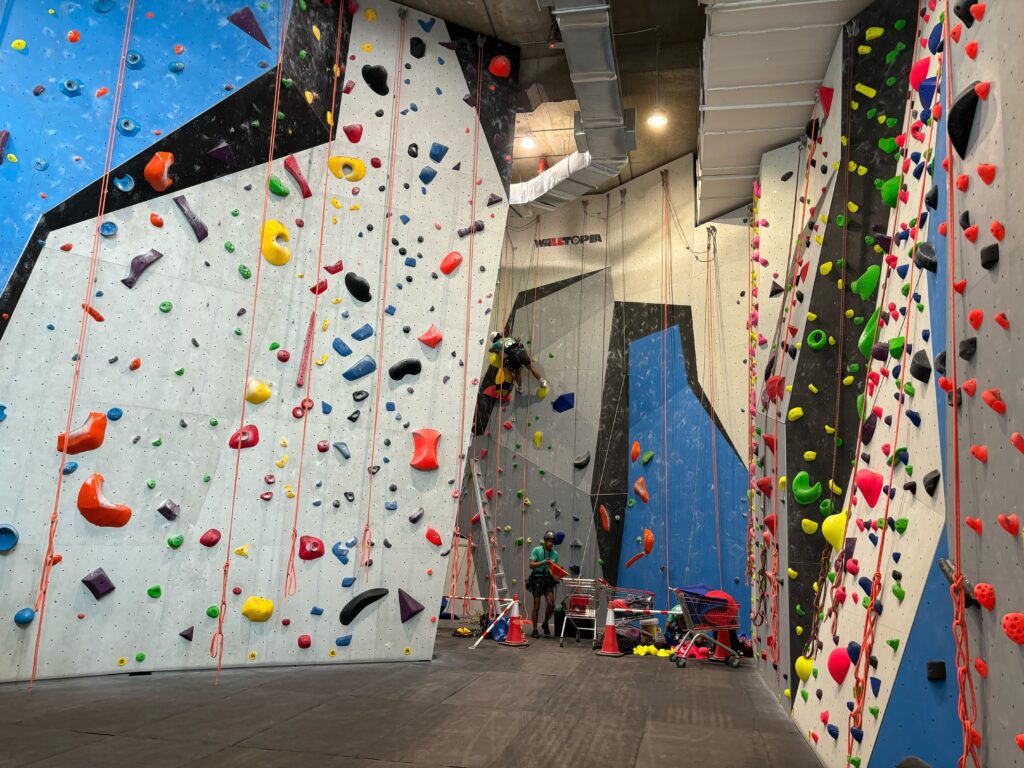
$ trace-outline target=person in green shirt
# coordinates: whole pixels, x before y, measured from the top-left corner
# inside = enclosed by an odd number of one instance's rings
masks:
[[[545,617],[542,626],[545,636],[550,636],[550,629],[549,624],[554,612],[554,593],[557,582],[551,572],[549,563],[558,563],[558,553],[554,548],[556,537],[554,531],[546,531],[543,537],[543,544],[533,548],[530,554],[529,566],[531,570],[526,586],[534,597],[532,606],[533,638],[539,638],[538,625],[540,602],[542,597],[546,599]]]

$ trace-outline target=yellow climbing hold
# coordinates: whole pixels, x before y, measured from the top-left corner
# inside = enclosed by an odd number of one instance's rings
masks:
[[[813,394],[818,394],[819,390],[814,384],[809,383],[808,386],[808,390]]]
[[[278,468],[284,468],[288,462],[289,458],[286,453],[282,458],[276,461],[275,464]]]
[[[274,266],[283,266],[290,260],[291,254],[288,248],[280,244],[279,241],[290,242],[290,235],[287,227],[278,220],[270,219],[265,222],[262,230],[261,251],[265,259]]]
[[[11,44],[11,48],[16,51],[22,51],[26,49],[27,44],[24,39],[15,39]]]
[[[817,522],[807,518],[801,520],[801,527],[804,533],[808,535],[814,535],[818,530],[819,526]]]
[[[802,682],[806,682],[811,676],[813,668],[813,660],[802,655],[794,663],[794,668],[797,675]]]
[[[829,488],[831,492],[835,495],[840,496],[843,494],[843,489],[834,482],[831,478],[829,481]]]
[[[273,613],[274,607],[273,600],[266,598],[255,596],[250,596],[245,601],[241,609],[242,615],[252,622],[264,622],[270,619]]]
[[[870,53],[872,49],[871,46],[863,45],[859,45],[857,49],[859,55],[866,55]]]
[[[857,172],[858,176],[862,176],[866,175],[868,171],[867,167],[863,165],[859,165],[857,169]]]
[[[825,518],[821,525],[821,531],[823,536],[833,549],[838,551],[843,546],[847,519],[847,515],[844,511],[829,516]]]
[[[264,402],[270,398],[272,394],[270,387],[263,381],[257,378],[251,378],[247,380],[245,395],[245,400],[251,404],[259,404]]]
[[[536,394],[538,398],[542,399],[546,398],[549,392],[549,387],[542,387],[536,390]]]
[[[869,98],[875,98],[877,95],[877,90],[873,88],[862,83],[857,83],[854,87],[855,91]]]
[[[325,318],[322,324],[322,332],[326,332],[328,329],[330,324],[330,320]]]
[[[831,273],[833,266],[833,262],[829,261],[830,262],[823,263],[819,268],[819,272],[822,276],[826,276]]]
[[[782,475],[779,479],[778,484],[780,490],[785,490],[787,486],[787,477]]]
[[[803,454],[804,461],[813,462],[816,458],[816,452],[809,450]]]
[[[321,357],[315,361],[316,365],[323,366],[327,362],[328,356],[325,352]]]
[[[234,554],[239,555],[237,556],[248,558],[249,554],[249,544],[244,544],[234,549]]]
[[[360,46],[363,51],[367,53],[372,53],[373,49],[372,44],[367,42]]]
[[[847,319],[852,319],[855,315],[854,310],[852,309],[847,309],[844,314]]]
[[[337,198],[332,198],[331,201],[332,206],[336,209],[340,209],[342,208],[342,204],[340,202]]]
[[[790,409],[787,415],[787,420],[790,422],[796,422],[804,416],[804,412],[801,407],[797,406]]]
[[[808,312],[807,315],[807,320],[810,322],[815,322],[817,319],[817,314],[813,312]]]
[[[836,432],[835,428],[829,425],[824,425],[824,429],[827,434],[832,435]]]
[[[540,448],[543,438],[543,433],[540,431],[535,431],[533,435],[533,441],[536,448]]]
[[[328,111],[325,114],[327,125],[333,128],[334,121],[332,112]]]
[[[854,201],[849,201],[847,204],[848,211],[851,213],[856,213],[859,211],[859,207]]]
[[[285,485],[285,494],[287,498],[291,499],[296,497],[296,495],[290,484]]]
[[[314,99],[314,95],[310,90],[304,91],[304,96],[308,104],[312,104]]]
[[[791,697],[791,692],[789,688],[786,688],[783,693],[786,699],[790,699]]]
[[[797,625],[795,628],[795,632],[797,636],[802,636],[804,630],[802,626],[803,625]]]
[[[798,576],[798,572],[792,568],[787,568],[787,575],[791,580],[795,580]]]
[[[369,22],[373,22],[377,20],[377,15],[375,9],[369,8],[364,11],[364,15],[365,19]]]
[[[312,33],[314,37],[319,42],[321,38],[321,32],[317,25],[312,25]]]
[[[868,28],[865,32],[865,41],[871,41],[877,39],[884,34],[884,28],[876,26]]]
[[[337,178],[343,178],[347,181],[354,182],[359,181],[364,178],[366,171],[366,167],[364,162],[356,158],[343,156],[331,156],[328,161],[328,167],[332,174]]]
[[[283,447],[287,447],[289,443],[288,442],[287,438],[283,437],[282,437],[279,442],[280,446]]]
[[[842,380],[843,386],[848,386],[852,385],[854,381],[854,377],[851,375],[846,375]]]

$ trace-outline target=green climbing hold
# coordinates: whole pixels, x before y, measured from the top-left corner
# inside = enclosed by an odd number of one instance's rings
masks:
[[[888,345],[889,355],[893,358],[898,359],[901,357],[905,344],[905,340],[903,336],[897,336],[889,340]]]
[[[654,450],[644,451],[641,457],[642,465],[648,465],[653,458],[655,454]]]
[[[893,25],[895,30],[901,31],[905,28],[907,23],[905,19],[897,19]]]
[[[903,393],[909,396],[912,397],[916,394],[916,389],[912,382],[906,381],[903,386]]]
[[[183,368],[179,368],[174,371],[175,375],[179,376],[179,377],[183,375],[185,371],[185,369]]]
[[[880,708],[876,706],[872,706],[868,708],[873,718],[877,719],[878,715],[880,711]]]
[[[902,602],[905,596],[905,591],[899,583],[892,584],[892,592],[899,602]]]
[[[175,549],[181,547],[184,541],[184,537],[183,534],[178,534],[167,538],[167,544],[170,548]]]
[[[846,217],[842,214],[836,214],[835,221],[836,225],[842,228],[846,225]]]
[[[156,487],[156,481],[152,479],[150,479],[146,481],[146,483],[147,487],[152,490]]]
[[[218,618],[220,614],[220,610],[218,606],[214,605],[210,605],[206,610],[206,614],[211,618]]]
[[[627,500],[627,507],[631,508],[635,506],[635,499],[631,498]]]
[[[219,422],[219,420],[214,417],[210,417],[209,422],[210,426],[214,427],[218,426]]]
[[[905,533],[907,529],[910,521],[906,518],[898,518],[895,523],[895,528],[898,533],[901,534]]]
[[[232,209],[231,214],[231,216],[236,217],[240,216],[240,210],[236,208],[237,209]]]
[[[872,350],[878,331],[878,322],[880,311],[877,307],[867,322],[858,342],[858,348],[862,355],[866,360],[870,360]]]
[[[203,481],[204,483],[208,483],[210,482],[212,478],[209,474],[204,474]]]
[[[802,690],[801,689],[800,694],[804,702],[808,702],[808,693],[806,690]]]
[[[806,341],[809,347],[814,351],[818,351],[824,348],[827,343],[827,334],[821,329],[814,329],[808,336]]]
[[[886,644],[895,651],[898,651],[900,644],[900,640],[896,638],[886,640]]]
[[[891,76],[886,79],[885,83],[887,87],[892,87],[897,81],[895,77]]]
[[[809,475],[807,471],[802,470],[796,474],[792,481],[791,486],[794,498],[800,505],[807,505],[816,502],[821,497],[822,491],[822,487],[820,481],[811,486]]]
[[[239,326],[234,329],[234,334],[237,336],[242,336],[242,330]]]
[[[847,763],[855,768],[860,768],[862,761],[860,757],[851,756],[847,758]]]
[[[162,593],[161,587],[159,585],[155,585],[148,588],[147,591],[148,596],[155,599],[161,597]]]
[[[135,658],[136,662],[140,662],[140,663],[144,661],[146,657],[145,653],[140,652],[135,655]]]
[[[290,78],[281,78],[281,85],[286,88],[290,89],[293,85],[293,80]]]
[[[797,604],[795,608],[795,613],[800,617],[804,617],[806,614],[804,610],[801,605]]]
[[[894,137],[884,137],[878,140],[878,146],[885,154],[893,154],[899,151],[899,147]]]
[[[172,302],[168,301],[164,301],[159,304],[159,311],[163,313],[170,313],[173,307]]]
[[[871,265],[860,277],[851,283],[851,290],[863,300],[866,301],[873,295],[879,283],[881,270],[879,265]]]
[[[902,183],[902,175],[897,175],[882,183],[880,187],[880,192],[884,203],[891,208],[895,208],[897,204],[898,198]]]
[[[244,264],[240,264],[238,267],[238,271],[241,276],[245,279],[250,279],[252,275],[252,272],[250,268]]]
[[[819,509],[823,517],[830,517],[835,511],[834,502],[830,499],[823,499],[819,505]]]
[[[235,247],[233,243],[229,241],[225,241],[224,247],[227,252],[232,253],[235,251]]]
[[[154,439],[151,444],[155,447],[160,447],[162,444],[162,438],[157,437],[159,438]]]

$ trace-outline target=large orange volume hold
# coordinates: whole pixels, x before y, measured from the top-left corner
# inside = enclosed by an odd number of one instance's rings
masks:
[[[57,449],[60,453],[65,451],[65,445],[67,454],[72,455],[87,451],[94,450],[100,447],[104,441],[107,422],[107,417],[105,413],[97,412],[90,412],[84,425],[78,429],[59,434],[57,440]]]
[[[153,189],[158,192],[162,192],[169,188],[173,183],[169,175],[169,170],[174,162],[174,154],[169,152],[157,151],[144,168],[144,177]]]
[[[438,469],[437,449],[441,434],[436,429],[424,428],[413,431],[414,450],[410,465],[414,468],[421,471],[430,471]]]
[[[78,494],[77,505],[83,517],[92,524],[103,527],[122,527],[128,522],[133,512],[128,506],[109,502],[103,495],[103,489],[104,477],[98,473],[94,473],[83,483]]]

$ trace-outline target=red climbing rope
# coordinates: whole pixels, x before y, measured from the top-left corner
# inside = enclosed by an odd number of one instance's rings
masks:
[[[129,49],[135,9],[135,0],[128,0],[127,12],[120,53],[105,155],[89,264],[85,286],[81,318],[64,433],[70,436],[89,325],[92,294],[101,242],[101,229],[112,169],[116,131],[124,85],[127,53]],[[61,451],[54,500],[49,522],[47,543],[35,606],[37,622],[31,674],[28,688],[31,689],[37,675],[46,598],[52,569],[62,558],[55,551],[55,539],[59,517],[59,508],[63,485],[64,469],[66,465],[70,440],[63,440],[64,447]]]
[[[724,589],[724,576],[722,562],[722,552],[717,455],[717,422],[715,406],[716,392],[715,376],[714,309],[715,305],[714,274],[715,259],[712,255],[707,261],[706,278],[705,317],[706,369],[709,385],[708,395],[711,443],[711,457],[716,540],[716,550],[719,580],[719,590]]]
[[[269,186],[275,149],[284,56],[289,16],[285,9],[291,9],[288,0],[280,0],[279,17],[278,53],[275,77],[274,100],[267,158],[260,226],[256,236],[256,264],[245,372],[243,380],[239,425],[239,431],[245,426],[246,404],[245,394],[251,368],[262,265],[261,244],[263,228],[266,224],[269,194]],[[231,505],[222,580],[222,591],[219,605],[218,624],[210,646],[210,656],[217,658],[218,684],[223,662],[224,633],[223,629],[226,610],[228,583],[231,560],[234,521],[236,509],[241,456],[244,444],[239,440],[234,470]]]
[[[309,352],[303,356],[302,362],[305,381],[305,395],[302,406],[303,419],[295,497],[295,502],[289,554],[287,561],[282,603],[297,592],[297,574],[295,564],[299,512],[302,495],[304,461],[310,411],[305,405],[311,402],[313,359],[313,340],[308,338],[306,348]],[[329,180],[329,170],[328,163],[336,134],[333,117],[337,114],[337,100],[338,84],[341,73],[340,61],[345,13],[339,4],[333,72],[330,117],[327,124],[327,142],[324,160],[322,204],[320,229],[318,242],[316,275],[314,285],[319,286],[322,273],[322,262]],[[320,295],[320,290],[313,290],[313,305],[309,328],[313,331],[316,321]]]
[[[669,240],[671,235],[669,221],[669,169],[661,170],[662,192],[661,274],[662,292],[662,385],[662,452],[663,498],[663,520],[664,568],[666,608],[670,607],[671,603],[669,540],[669,486],[668,423],[668,371],[669,367],[668,352],[668,298],[669,294],[668,277]]]
[[[528,496],[527,469],[526,454],[529,450],[530,438],[524,444],[522,483],[521,518],[521,533],[522,585],[526,584],[527,564],[527,549],[526,520]],[[537,308],[538,300],[540,251],[538,245],[540,221],[540,215],[537,220],[533,251],[534,255],[533,262],[534,280],[530,334],[530,359],[535,361],[535,341]],[[530,411],[530,401],[528,397],[525,412],[525,426],[528,431],[530,423],[529,415]]]
[[[385,341],[384,326],[387,315],[388,274],[393,216],[393,204],[402,83],[403,79],[398,73],[402,73],[405,44],[406,14],[401,13],[395,68],[396,78],[395,93],[392,104],[391,127],[387,181],[388,185],[387,203],[385,213],[384,252],[382,256],[382,271],[380,305],[381,309],[380,324],[377,330],[378,341],[378,351],[374,397],[373,421],[370,450],[369,474],[365,523],[360,542],[360,565],[366,574],[369,568],[372,543],[371,521],[373,490],[376,473],[374,465],[379,417],[381,384],[384,366],[384,349]]]
[[[978,751],[980,740],[974,725],[977,720],[977,702],[970,669],[971,659],[968,629],[965,622],[965,598],[964,579],[961,563],[961,510],[959,420],[956,327],[956,246],[955,227],[948,227],[949,262],[948,277],[950,285],[949,326],[950,336],[946,358],[952,382],[953,476],[953,496],[954,572],[950,590],[954,613],[952,632],[955,643],[958,691],[958,714],[962,727],[963,748],[957,768],[965,768],[969,756],[976,768],[980,765]],[[952,66],[950,54],[952,48],[949,22],[951,18],[949,0],[945,2],[944,42],[945,90],[947,111],[952,102]],[[954,152],[951,138],[947,135],[947,172],[948,222],[955,221],[954,170]]]

